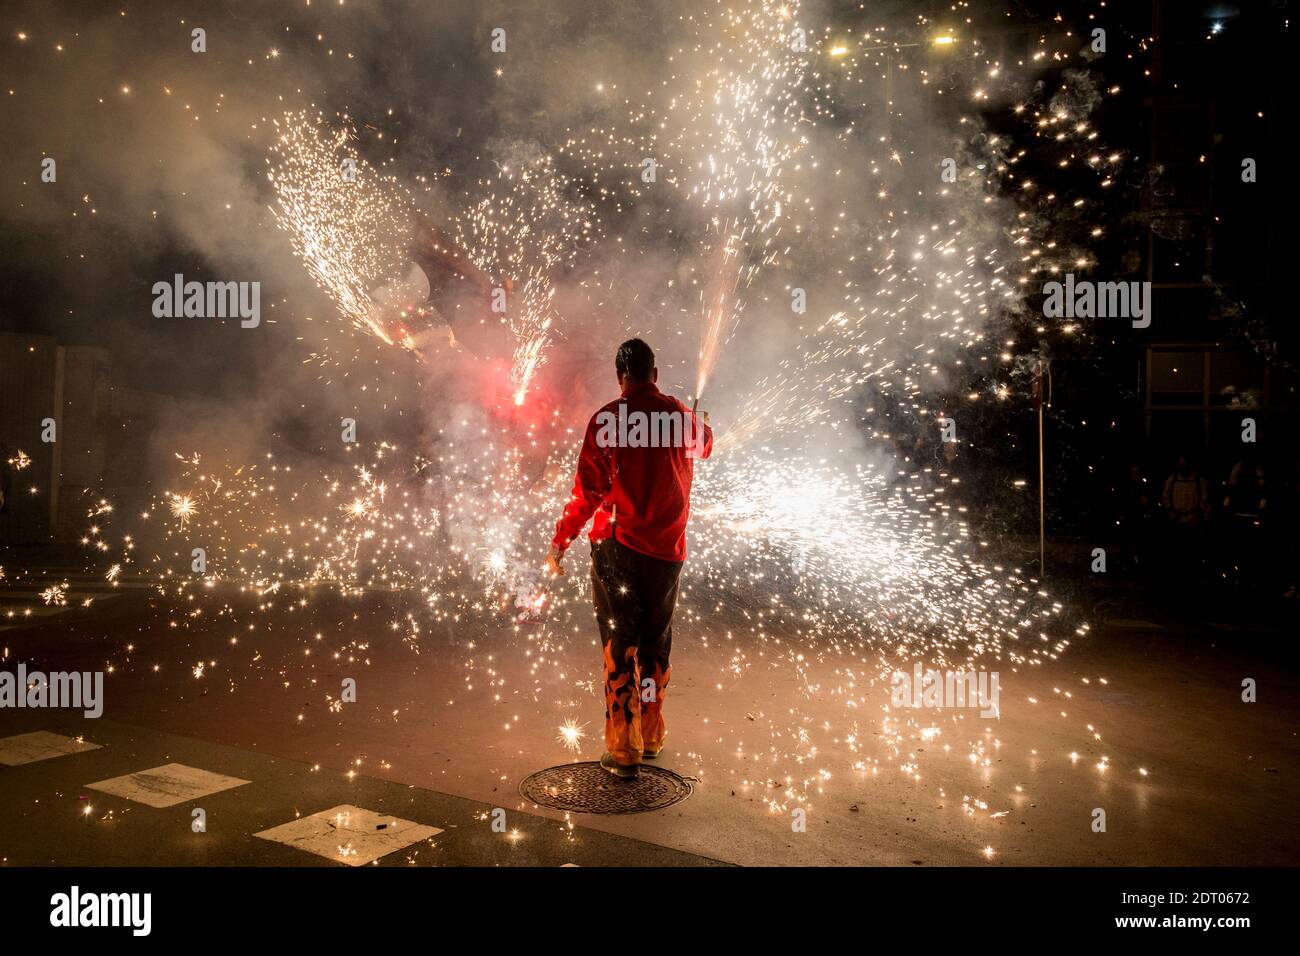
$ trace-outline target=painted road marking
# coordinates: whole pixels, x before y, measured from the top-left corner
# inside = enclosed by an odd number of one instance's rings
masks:
[[[443,832],[440,828],[423,825],[349,805],[340,805],[255,834],[259,838],[277,842],[351,866],[364,865]]]
[[[179,764],[174,763],[90,784],[86,787],[156,808],[164,808],[244,785],[249,781]]]
[[[38,731],[0,739],[0,765],[16,766],[96,749],[100,749],[100,745],[75,738],[44,731]]]

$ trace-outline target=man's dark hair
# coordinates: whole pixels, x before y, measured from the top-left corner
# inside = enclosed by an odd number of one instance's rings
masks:
[[[655,356],[650,346],[641,339],[635,338],[626,341],[620,345],[615,358],[616,370],[620,377],[625,376],[636,383],[648,381],[655,366]]]

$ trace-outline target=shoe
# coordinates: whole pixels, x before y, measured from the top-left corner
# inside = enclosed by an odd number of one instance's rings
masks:
[[[600,759],[600,766],[613,775],[621,779],[634,779],[638,777],[639,769],[637,765],[627,765],[619,764],[609,752],[605,752]]]

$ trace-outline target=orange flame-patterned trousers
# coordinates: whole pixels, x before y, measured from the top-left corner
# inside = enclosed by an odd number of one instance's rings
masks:
[[[605,749],[622,765],[640,765],[644,750],[657,751],[663,744],[665,729],[663,713],[664,694],[670,678],[671,626],[682,562],[663,561],[635,551],[610,538],[592,545],[592,584],[594,605],[603,647],[606,706]]]

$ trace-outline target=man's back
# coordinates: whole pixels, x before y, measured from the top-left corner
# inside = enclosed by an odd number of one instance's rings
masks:
[[[696,424],[690,412],[680,401],[659,391],[653,383],[630,387],[627,394],[608,404],[600,412],[614,414],[617,428],[622,420],[624,435],[611,447],[613,484],[609,500],[613,509],[615,535],[624,545],[645,554],[666,560],[683,561],[686,552],[685,537],[695,457],[706,457],[711,450],[711,435],[696,434]]]
[[[555,543],[562,550],[580,531],[588,519],[594,517],[590,540],[600,542],[613,535],[619,542],[640,553],[663,560],[681,562],[686,556],[685,538],[694,458],[707,458],[712,448],[712,430],[676,399],[661,392],[652,381],[630,384],[621,396],[602,407],[587,424],[573,495],[557,527]]]

